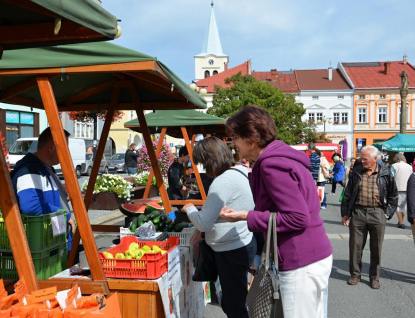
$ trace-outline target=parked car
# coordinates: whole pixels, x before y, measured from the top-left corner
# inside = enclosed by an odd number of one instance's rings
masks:
[[[93,154],[91,153],[86,153],[85,157],[86,161],[85,167],[83,167],[82,172],[82,174],[86,174],[86,175],[90,176],[92,172],[93,162],[92,158]],[[99,169],[99,173],[103,173],[107,174],[109,171],[108,166],[108,162],[104,154],[103,156],[100,165]]]
[[[126,172],[125,163],[125,153],[114,153],[108,160],[108,168],[110,172]]]

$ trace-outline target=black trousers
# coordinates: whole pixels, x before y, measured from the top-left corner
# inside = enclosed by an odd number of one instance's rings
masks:
[[[222,297],[221,306],[227,317],[233,318],[249,318],[247,308],[246,310],[247,283],[247,277],[248,271],[256,253],[256,242],[254,236],[251,242],[246,246],[234,250],[221,252],[215,252],[215,259],[222,291]]]
[[[332,189],[331,193],[335,193],[336,191],[336,185],[338,184],[342,185],[342,181],[340,181],[334,182],[333,180],[332,185]]]

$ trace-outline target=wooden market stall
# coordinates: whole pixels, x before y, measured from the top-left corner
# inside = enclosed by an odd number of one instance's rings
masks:
[[[159,140],[156,152],[156,156],[158,157],[165,134],[177,138],[183,138],[187,147],[194,172],[201,196],[201,200],[187,199],[189,200],[170,200],[170,205],[183,205],[187,203],[192,203],[196,205],[203,205],[206,199],[206,195],[200,175],[199,171],[193,161],[192,150],[196,139],[196,135],[201,134],[205,136],[215,136],[222,139],[226,136],[225,125],[225,119],[194,110],[183,110],[177,111],[167,110],[163,110],[146,114],[145,116],[147,125],[151,134],[160,133]],[[141,133],[142,131],[139,121],[135,119],[124,124],[125,127]],[[145,200],[148,196],[154,174],[153,168],[151,168],[149,177],[143,197]]]
[[[99,165],[94,165],[84,200],[82,197],[65,138],[60,118],[59,111],[96,111],[107,110],[106,119],[96,154],[96,160],[100,161],[104,151],[104,144],[109,132],[114,110],[135,110],[143,130],[143,136],[148,149],[152,149],[152,143],[143,112],[147,110],[206,108],[206,102],[193,91],[163,64],[153,57],[109,43],[86,43],[52,47],[5,51],[0,64],[1,91],[0,102],[22,105],[45,110],[50,126],[78,226],[79,234],[82,239],[92,276],[92,281],[79,282],[84,293],[98,291],[108,295],[115,289],[119,291],[120,304],[127,304],[134,298],[141,297],[140,290],[144,293],[144,299],[156,301],[157,295],[153,282],[119,282],[115,280],[108,282],[105,277],[87,214],[88,206],[92,196],[93,187],[98,173]],[[63,289],[71,286],[72,280],[58,279],[42,281],[37,280],[27,243],[17,243],[25,235],[4,157],[0,156],[2,161],[0,168],[0,185],[3,190],[0,201],[19,276],[25,278],[29,291],[50,285]],[[162,199],[168,202],[167,193],[158,167],[154,172]],[[149,151],[152,166],[159,167],[154,151]],[[125,311],[125,318],[128,314],[128,305]]]

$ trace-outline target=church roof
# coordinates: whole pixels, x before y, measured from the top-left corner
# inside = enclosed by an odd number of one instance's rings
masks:
[[[202,52],[195,56],[204,56],[210,54],[217,56],[228,56],[223,53],[220,39],[217,25],[213,7],[213,0],[211,6],[211,11],[208,29],[206,31],[204,39],[202,48]]]

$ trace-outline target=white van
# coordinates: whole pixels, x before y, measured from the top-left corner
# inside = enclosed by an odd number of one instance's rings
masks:
[[[20,138],[16,140],[14,144],[10,147],[9,152],[9,161],[11,169],[14,169],[16,162],[23,158],[28,152],[35,153],[37,148],[38,138],[36,137],[31,138]],[[75,170],[78,178],[81,176],[81,171],[85,168],[86,164],[85,154],[86,148],[84,139],[76,138],[69,138],[69,151],[71,155]],[[62,174],[60,165],[53,166],[58,174]]]

